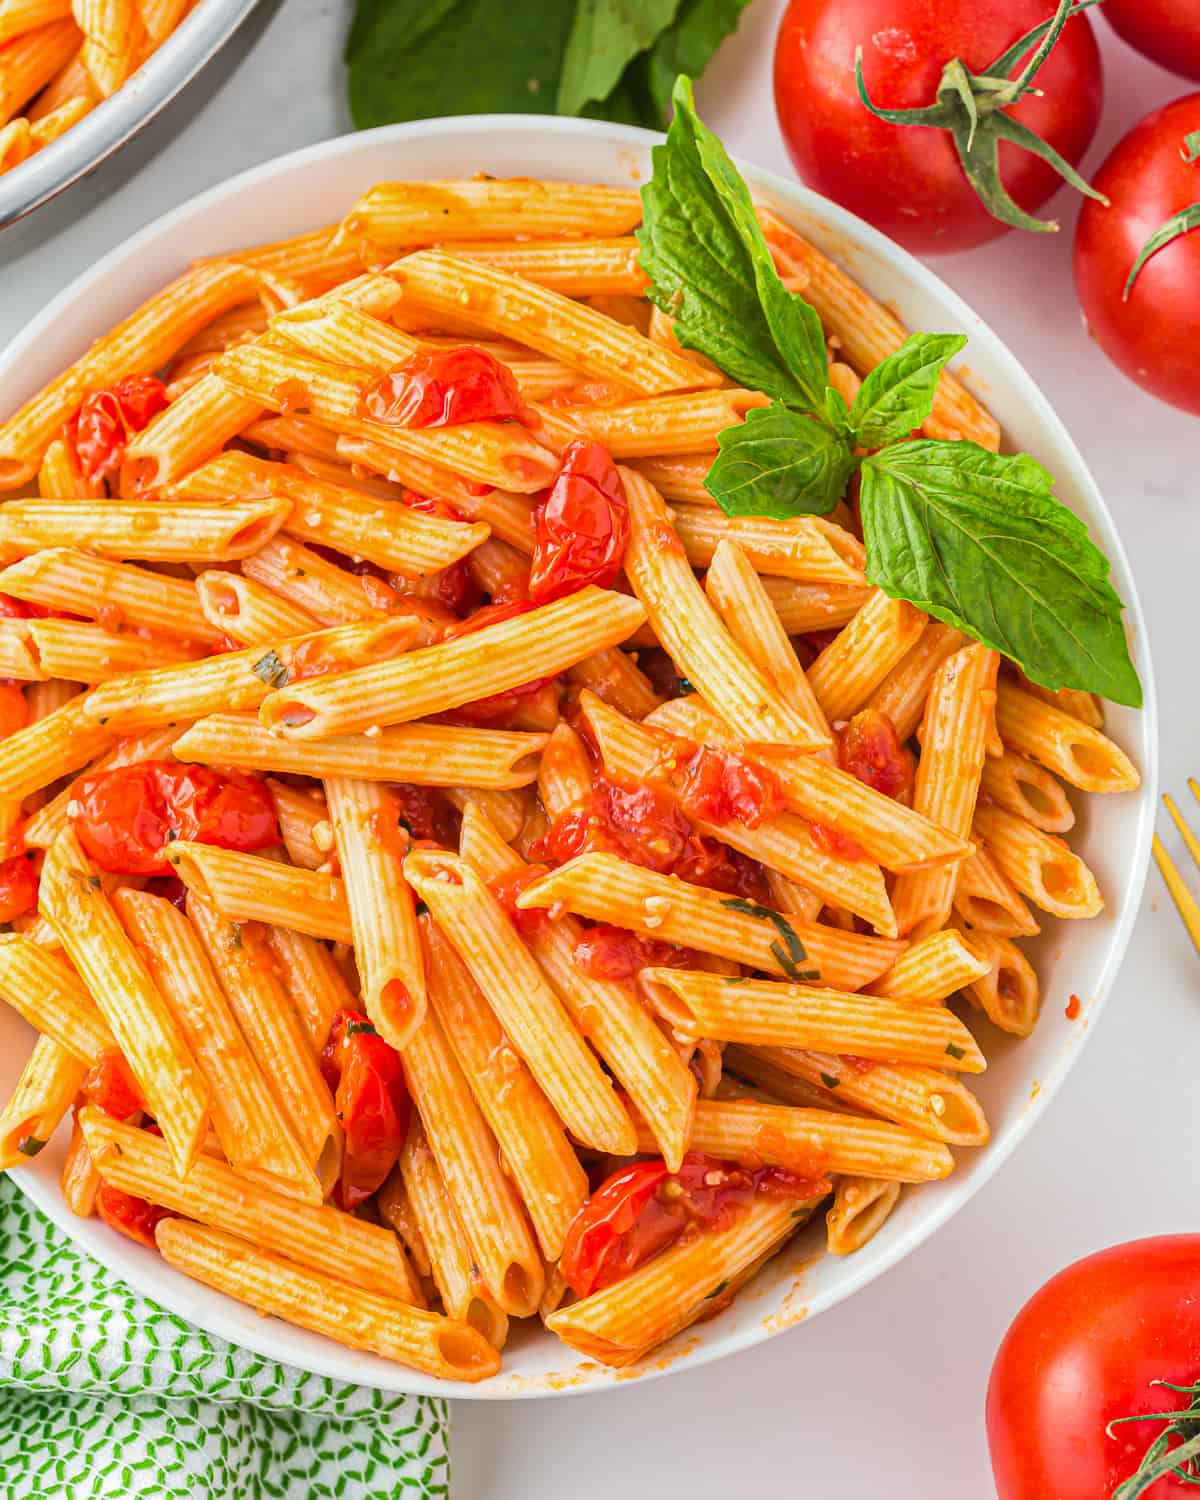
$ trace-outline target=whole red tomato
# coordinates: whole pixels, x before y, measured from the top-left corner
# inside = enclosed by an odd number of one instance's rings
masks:
[[[862,47],[864,83],[874,106],[892,110],[934,105],[946,64],[957,58],[974,74],[984,70],[1030,30],[1055,13],[1053,0],[830,0],[791,0],[781,25],[775,55],[775,95],[780,124],[792,160],[804,180],[916,252],[958,251],[982,243],[1004,232],[1006,226],[985,209],[965,174],[950,134],[940,130],[891,123],[871,114],[858,95],[855,72],[856,48]],[[1036,79],[1041,94],[1027,92],[1005,112],[1050,145],[1072,165],[1079,162],[1094,135],[1102,102],[1102,62],[1086,15],[1070,19]],[[1044,160],[1003,140],[998,147],[1000,180],[1020,209],[1033,214],[1057,189],[1063,180]]]
[[[1200,10],[1193,0],[1106,0],[1099,9],[1123,40],[1150,59],[1180,75],[1200,80]]]
[[[1187,1411],[1193,1394],[1155,1381],[1188,1388],[1200,1380],[1200,1235],[1181,1235],[1148,1239],[1112,1247],[1070,1265],[1040,1289],[1020,1311],[1005,1336],[994,1363],[987,1395],[987,1433],[999,1500],[1107,1500],[1137,1469],[1165,1423],[1121,1420],[1161,1412]],[[1196,1495],[1196,1486],[1169,1474],[1152,1482],[1152,1500]],[[1200,1431],[1200,1412],[1185,1419],[1185,1432]]]
[[[1200,129],[1200,92],[1178,100],[1146,117],[1127,134],[1101,167],[1095,182],[1111,199],[1111,208],[1086,202],[1077,227],[1074,250],[1075,284],[1087,329],[1118,367],[1152,395],[1200,415],[1200,231],[1185,233],[1157,251],[1143,264],[1126,296],[1127,283],[1142,250],[1153,234],[1181,210],[1200,202],[1200,161],[1189,163],[1184,137]]]

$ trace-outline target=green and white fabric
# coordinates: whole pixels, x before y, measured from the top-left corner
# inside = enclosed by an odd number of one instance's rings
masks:
[[[34,1209],[6,1176],[0,1176],[0,1498],[6,1500],[156,1500],[179,1495],[191,1500],[429,1500],[450,1495],[446,1403],[441,1400],[383,1393],[331,1381],[268,1360],[212,1337],[142,1299],[97,1263],[80,1254],[60,1231]]]

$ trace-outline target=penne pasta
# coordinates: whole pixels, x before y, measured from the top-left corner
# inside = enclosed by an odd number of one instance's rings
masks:
[[[108,558],[199,563],[243,558],[257,551],[279,528],[291,508],[285,500],[231,500],[210,504],[174,504],[167,502],[13,500],[0,508],[0,547],[21,554],[59,547],[88,549]]]
[[[867,704],[873,693],[918,641],[927,624],[928,617],[908,603],[890,598],[876,589],[830,644],[824,648],[808,670],[808,683],[829,721],[847,719]]]
[[[39,1035],[11,1095],[0,1111],[0,1172],[20,1166],[41,1151],[67,1114],[84,1080],[88,1066],[46,1035]]]
[[[94,618],[110,625],[114,623],[213,644],[222,632],[206,618],[191,582],[68,548],[51,548],[23,558],[0,571],[0,591],[46,608]]]
[[[1002,756],[986,758],[981,779],[981,791],[993,802],[1015,816],[1023,818],[1045,832],[1060,834],[1070,831],[1076,821],[1074,811],[1061,784],[1050,772],[1022,755],[1007,750]]]
[[[847,1176],[839,1179],[835,1189],[834,1201],[826,1213],[827,1236],[826,1241],[829,1253],[837,1255],[850,1254],[860,1249],[873,1238],[895,1209],[900,1196],[901,1184],[877,1178]]]
[[[976,810],[974,829],[1001,871],[1019,891],[1041,909],[1061,918],[1076,919],[1096,916],[1103,908],[1104,902],[1092,872],[1081,858],[1072,852],[1060,838],[1046,833],[994,804]]]
[[[999,688],[996,709],[997,728],[1006,748],[1032,759],[1080,790],[1105,793],[1132,790],[1141,784],[1139,774],[1121,749],[1099,730],[1038,697],[1003,682]]]
[[[180,840],[170,844],[166,856],[179,879],[229,923],[256,922],[287,927],[316,938],[349,943],[354,941],[344,881],[322,871],[297,869],[261,856]]]

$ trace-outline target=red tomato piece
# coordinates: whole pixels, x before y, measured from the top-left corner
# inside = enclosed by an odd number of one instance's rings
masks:
[[[1200,130],[1200,93],[1190,94],[1145,117],[1120,141],[1095,175],[1095,186],[1110,199],[1109,207],[1086,201],[1079,217],[1074,246],[1074,272],[1077,295],[1088,330],[1119,370],[1149,393],[1192,414],[1200,414],[1200,234],[1194,228],[1158,248],[1142,265],[1131,287],[1126,284],[1150,236],[1200,199],[1200,163],[1186,160],[1185,137]]]
[[[623,484],[607,449],[597,442],[575,441],[565,449],[557,477],[535,511],[535,547],[530,577],[530,598],[539,605],[570,594],[588,586],[611,587],[619,578],[630,533],[629,510]]]
[[[74,451],[81,471],[86,478],[95,479],[116,470],[123,461],[129,436],[144,429],[151,419],[169,405],[165,384],[154,377],[135,375],[118,380],[110,387],[91,393],[85,397],[77,413],[67,424],[66,439]]]
[[[99,1217],[114,1230],[152,1249],[156,1248],[154,1229],[161,1220],[172,1215],[168,1209],[102,1182],[97,1190],[95,1205]]]
[[[577,1295],[584,1296],[617,1282],[692,1230],[725,1227],[757,1193],[780,1197],[812,1198],[830,1191],[826,1178],[807,1177],[776,1167],[749,1167],[689,1152],[676,1175],[669,1173],[661,1159],[636,1163],[613,1174],[584,1203],[569,1226],[559,1268]]]
[[[145,1101],[140,1088],[119,1048],[113,1047],[102,1050],[84,1079],[82,1091],[89,1101],[117,1119],[126,1120],[145,1108]]]
[[[346,1140],[337,1194],[341,1208],[350,1212],[371,1196],[382,1184],[394,1166],[407,1136],[412,1108],[399,1054],[380,1037],[371,1022],[360,1012],[342,1010],[335,1017],[321,1060],[322,1072],[335,1097],[335,1110]]]
[[[590,976],[597,979],[622,980],[634,977],[644,967],[669,967],[688,968],[694,965],[697,956],[694,950],[654,939],[650,939],[623,928],[607,924],[599,924],[586,930],[575,945],[574,956],[579,967]]]
[[[457,847],[460,821],[457,811],[437,789],[407,784],[394,784],[389,790],[396,807],[398,824],[414,841],[425,841],[443,848]]]
[[[380,377],[364,390],[358,406],[359,415],[373,420],[409,428],[425,428],[488,421],[519,420],[525,409],[512,370],[486,351],[473,345],[416,353],[397,368]]]
[[[688,821],[664,794],[646,785],[628,789],[598,774],[587,799],[556,817],[545,834],[535,843],[534,856],[561,863],[586,850],[605,850],[661,873],[668,873],[686,850],[691,831]]]
[[[525,888],[549,872],[546,866],[535,864],[516,869],[504,875],[499,876],[488,882],[489,888],[519,932],[525,937],[533,937],[545,931],[557,914],[554,908],[519,908],[516,904],[517,898]]]
[[[74,824],[84,850],[100,867],[115,873],[154,875],[170,874],[166,851],[173,839],[184,839],[250,853],[280,841],[275,807],[263,782],[248,776],[223,775],[204,766],[150,760],[82,779],[75,794]]]
[[[671,781],[683,812],[701,821],[718,825],[736,822],[756,829],[764,819],[782,810],[784,803],[782,789],[776,777],[766,767],[758,767],[727,752],[704,746],[693,746],[676,758]]]
[[[1007,227],[984,208],[966,176],[948,132],[891,123],[869,112],[857,94],[855,51],[862,46],[864,83],[875,107],[892,110],[934,105],[945,65],[956,58],[977,75],[1056,9],[1051,0],[806,0],[791,0],[780,27],[775,54],[775,98],[781,129],[796,170],[809,185],[844,205],[917,253],[963,250],[996,237]],[[1103,93],[1102,67],[1095,38],[1086,15],[1070,20],[1037,77],[1037,87],[1004,112],[1043,139],[1075,166],[1081,161],[1098,125]],[[999,177],[1019,207],[1033,213],[1062,185],[1061,176],[1036,156],[1002,141],[999,146]]]
[[[876,790],[903,803],[910,804],[915,773],[915,758],[899,741],[893,724],[888,714],[867,708],[861,711],[835,732],[839,764],[842,769]]]
[[[1081,1004],[1079,996],[1075,994],[1071,994],[1067,1003],[1064,1009],[1064,1013],[1067,1019],[1073,1020],[1077,1018],[1081,1011]]]
[[[829,855],[848,861],[862,861],[868,858],[867,853],[855,839],[827,825],[815,821],[810,824],[810,835],[815,845]]]
[[[7,923],[36,908],[38,896],[38,878],[29,859],[22,854],[0,862],[0,923]]]
[[[28,704],[23,691],[19,684],[12,682],[1,682],[0,687],[0,742],[28,725]]]
[[[771,893],[763,868],[758,862],[710,837],[691,834],[683,852],[670,872],[691,883],[751,900],[763,905],[771,905]]]
[[[987,1432],[996,1489],[1002,1500],[1106,1500],[1137,1471],[1151,1444],[1165,1430],[1162,1422],[1126,1419],[1190,1409],[1200,1415],[1200,1235],[1182,1233],[1117,1245],[1088,1256],[1058,1273],[1027,1301],[1005,1334],[992,1369],[986,1404]],[[1182,1500],[1197,1493],[1194,1484],[1171,1472],[1150,1484],[1145,1493],[1154,1500]],[[1196,1415],[1185,1418],[1195,1434]]]
[[[1200,81],[1200,14],[1192,0],[1107,0],[1099,11],[1122,39],[1144,55],[1173,72]]]

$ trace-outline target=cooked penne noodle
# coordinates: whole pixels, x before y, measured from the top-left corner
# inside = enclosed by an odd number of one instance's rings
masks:
[[[960,865],[954,896],[954,910],[971,928],[995,933],[1002,936],[1036,936],[1041,929],[1021,894],[1002,871],[986,848],[977,847],[975,853]]]
[[[324,795],[318,788],[302,789],[269,777],[266,783],[278,820],[281,839],[288,858],[293,865],[308,870],[318,870],[329,860],[333,845]]]
[[[826,1213],[826,1242],[829,1253],[837,1255],[850,1254],[860,1249],[875,1236],[896,1207],[901,1191],[901,1184],[871,1177],[848,1176],[840,1178],[835,1189],[834,1201]]]
[[[561,1121],[515,1050],[471,974],[439,927],[427,926],[428,989],[431,1005],[454,1049],[477,1102],[495,1136],[506,1165],[524,1201],[545,1256],[556,1261],[571,1220],[589,1193],[587,1178],[568,1141]]]
[[[95,623],[41,618],[29,622],[28,631],[41,671],[52,677],[88,683],[104,682],[123,675],[191,659],[200,654],[201,647],[183,643],[177,638],[144,635],[136,631],[113,631]]]
[[[538,1246],[515,1188],[503,1169],[494,1137],[475,1102],[466,1079],[435,1014],[427,1013],[413,1032],[405,1054],[405,1072],[421,1118],[410,1133],[409,1146],[427,1132],[431,1151],[444,1182],[448,1205],[459,1221],[480,1279],[495,1303],[511,1316],[528,1316],[535,1311],[544,1289],[544,1272]],[[422,1234],[433,1260],[435,1251],[422,1225]]]
[[[339,1011],[356,1009],[356,998],[327,946],[318,940],[285,927],[272,927],[267,934],[267,941],[275,962],[275,969],[292,1000],[313,1052],[319,1055],[327,1042],[333,1021]]]
[[[113,733],[90,717],[86,710],[86,695],[81,694],[67,700],[39,719],[30,714],[31,723],[0,741],[0,797],[23,798],[80,769],[112,744]],[[56,687],[60,684],[47,683],[34,686]]]
[[[647,937],[716,954],[770,973],[794,978],[802,972],[813,981],[838,989],[856,990],[890,970],[905,946],[887,939],[864,936],[789,918],[744,899],[686,883],[677,877],[657,873],[608,853],[594,852],[580,855],[526,886],[516,901],[519,909],[563,906],[578,915],[642,933]]]
[[[28,621],[4,619],[0,624],[0,669],[6,679],[17,682],[45,681],[51,675],[42,667]]]
[[[913,606],[876,590],[839,634],[819,655],[808,670],[808,681],[827,718],[831,721],[847,719],[867,704],[876,689],[919,640],[929,618]]]
[[[49,1140],[71,1107],[87,1073],[88,1066],[48,1036],[39,1034],[11,1095],[0,1111],[0,1172],[20,1166],[39,1153]]]
[[[922,752],[914,778],[913,807],[954,834],[964,837],[971,829],[985,758],[987,734],[993,713],[998,654],[974,643],[950,656],[935,672],[921,728]],[[950,915],[957,875],[954,866],[905,874],[898,879],[891,895],[900,932],[926,932],[942,927]]]
[[[64,1161],[60,1181],[60,1189],[64,1202],[70,1211],[80,1217],[91,1217],[95,1211],[95,1202],[101,1179],[92,1162],[85,1138],[77,1119],[73,1122],[71,1138]]]
[[[983,1071],[987,1063],[969,1031],[955,1016],[940,1008],[768,981],[731,979],[702,972],[649,967],[641,971],[639,982],[659,1013],[683,1036],[698,1036],[753,1045],[829,1049],[869,1059],[940,1066],[972,1073]]]
[[[273,539],[243,563],[244,576],[328,627],[356,622],[381,622],[388,617],[384,604],[393,598],[389,593],[377,594],[364,579],[295,540],[281,536]]]
[[[80,30],[69,17],[35,27],[0,45],[0,126],[7,124],[74,56],[80,44]]]
[[[961,931],[962,943],[987,967],[987,971],[968,985],[969,996],[980,1006],[991,1021],[1002,1030],[1020,1036],[1031,1035],[1037,1020],[1040,998],[1040,986],[1036,972],[1023,953],[1009,938],[986,932]]]
[[[500,1367],[499,1355],[475,1327],[418,1308],[398,1299],[355,1287],[257,1248],[246,1240],[178,1219],[168,1217],[156,1227],[157,1246],[169,1265],[254,1307],[260,1314],[277,1316],[353,1348],[361,1349],[435,1376],[475,1382],[496,1374]]]
[[[662,701],[651,683],[630,654],[615,647],[609,647],[573,666],[567,670],[568,681],[577,688],[587,689],[628,717],[640,720]]]
[[[210,504],[174,504],[167,502],[13,500],[0,508],[0,546],[22,554],[46,548],[68,547],[88,549],[114,559],[204,563],[222,559],[240,559],[256,551],[277,531],[291,508],[287,501],[269,500],[231,500]]]
[[[1083,860],[1071,851],[1059,837],[1046,833],[995,805],[978,807],[975,816],[974,831],[994,858],[1000,870],[1020,892],[1041,909],[1061,918],[1076,919],[1095,916],[1104,908],[1104,901],[1093,874]]]
[[[642,606],[635,600],[591,587],[468,636],[412,652],[405,661],[371,666],[270,694],[261,709],[262,723],[288,737],[317,739],[425,717],[557,672],[629,636],[643,618]]]
[[[916,642],[876,688],[865,706],[889,716],[901,744],[911,739],[918,729],[935,673],[944,661],[968,643],[968,638],[961,632],[936,620],[931,620]]]
[[[909,1003],[934,1003],[947,999],[960,989],[984,976],[984,966],[956,932],[942,929],[917,941],[900,956],[889,970],[868,986],[871,993],[903,1000]]]
[[[632,985],[591,972],[579,955],[579,945],[586,933],[571,917],[564,915],[528,933],[527,946],[579,1031],[591,1043],[650,1127],[654,1140],[671,1169],[677,1170],[688,1144],[697,1084],[643,1005]],[[503,842],[479,809],[469,807],[463,817],[461,855],[488,883],[525,879],[528,865]]]
[[[323,1199],[322,1186],[295,1140],[262,1072],[241,1033],[197,935],[187,917],[166,899],[126,888],[113,894],[114,908],[174,1016],[209,1088],[211,1122],[227,1162],[237,1171],[290,1197],[319,1205]]]
[[[13,931],[0,936],[0,999],[15,1009],[28,1023],[89,1067],[103,1051],[117,1046],[111,1030],[86,986],[61,954]]]
[[[572,1133],[585,1144],[616,1154],[631,1153],[634,1129],[602,1070],[492,892],[469,865],[456,855],[417,849],[405,859],[404,874],[465,963],[516,1048]]]
[[[71,0],[0,0],[0,43],[5,43],[18,36],[54,22],[70,18],[72,14]],[[636,246],[636,241],[632,239],[620,242]]]
[[[425,977],[413,895],[403,872],[404,853],[410,841],[402,827],[399,805],[390,791],[377,784],[352,777],[328,776],[324,783],[349,913],[352,939],[362,985],[362,1000],[368,1016],[382,1037],[398,1050],[403,1050],[421,1023],[426,1007]]]
[[[560,451],[576,439],[583,438],[602,443],[614,459],[628,460],[656,455],[715,453],[720,433],[741,423],[748,409],[766,404],[766,399],[748,391],[724,388],[716,391],[689,392],[615,404],[585,403],[562,405],[531,403],[540,420],[539,434],[548,445]]]
[[[555,239],[518,241],[471,241],[455,245],[455,254],[477,260],[570,297],[641,295],[646,288],[646,277],[638,263],[639,247],[637,239],[631,235],[614,238],[588,238],[572,242]],[[439,242],[447,237],[438,234]]]
[[[73,449],[62,439],[57,439],[46,448],[38,475],[38,494],[42,499],[103,498],[106,492],[103,480],[99,478],[88,478],[83,474]]]
[[[187,1175],[209,1127],[210,1091],[180,1025],[121,924],[100,877],[86,857],[73,830],[65,829],[47,852],[41,874],[38,908],[53,928],[65,952],[94,999],[136,1079],[148,1109],[160,1127],[179,1175]]]
[[[508,1333],[508,1316],[481,1281],[478,1270],[472,1265],[470,1248],[465,1238],[459,1214],[419,1121],[412,1126],[395,1172],[399,1174],[429,1257],[432,1275],[447,1315],[462,1320],[478,1330],[497,1350],[503,1347]]]
[[[787,633],[792,635],[837,628],[849,622],[872,594],[868,585],[811,584],[779,577],[763,576],[761,582]]]
[[[1023,818],[1045,832],[1060,834],[1070,831],[1076,821],[1074,811],[1061,784],[1049,771],[1022,755],[1007,750],[1001,757],[987,757],[982,771],[981,790],[993,802],[1014,815]]]
[[[192,582],[69,548],[54,548],[28,555],[0,571],[0,592],[53,609],[206,643],[216,642],[222,632],[205,617]]]
[[[255,579],[228,571],[216,569],[198,574],[194,585],[197,602],[207,622],[239,646],[252,646],[319,631],[322,622]]]
[[[1018,670],[1016,676],[1022,690],[1029,694],[1055,706],[1093,728],[1103,729],[1105,721],[1102,701],[1095,694],[1075,689],[1064,688],[1056,690],[1047,689],[1033,682]]]
[[[858,586],[864,582],[861,546],[852,535],[820,517],[802,516],[781,520],[759,517],[729,517],[715,509],[677,504],[673,509],[675,530],[692,567],[708,567],[722,540],[737,544],[757,571],[806,582]]]
[[[526,825],[537,814],[536,801],[528,792],[508,791],[496,791],[466,787],[448,787],[443,790],[444,797],[462,814],[470,804],[478,807],[505,843],[513,843],[521,838]]]
[[[560,720],[546,745],[539,764],[537,781],[538,795],[547,814],[553,819],[581,801],[591,792],[593,781],[590,758],[581,738],[565,720]]]
[[[174,871],[189,890],[205,899],[221,917],[233,923],[258,922],[287,927],[314,937],[349,943],[354,941],[344,881],[320,870],[298,869],[261,856],[180,840],[170,844],[166,855]]]
[[[272,684],[287,679],[292,670],[334,672],[343,661],[358,658],[385,660],[406,650],[418,633],[416,621],[399,617],[387,622],[354,624],[226,653],[183,664],[148,670],[102,684],[83,699],[76,715],[85,723],[126,733],[199,718],[222,710],[255,708],[271,695]]]
[[[1004,681],[999,688],[996,709],[997,728],[1006,748],[1031,758],[1082,791],[1106,793],[1133,790],[1140,785],[1140,775],[1121,749],[1105,734],[1055,706]]]

